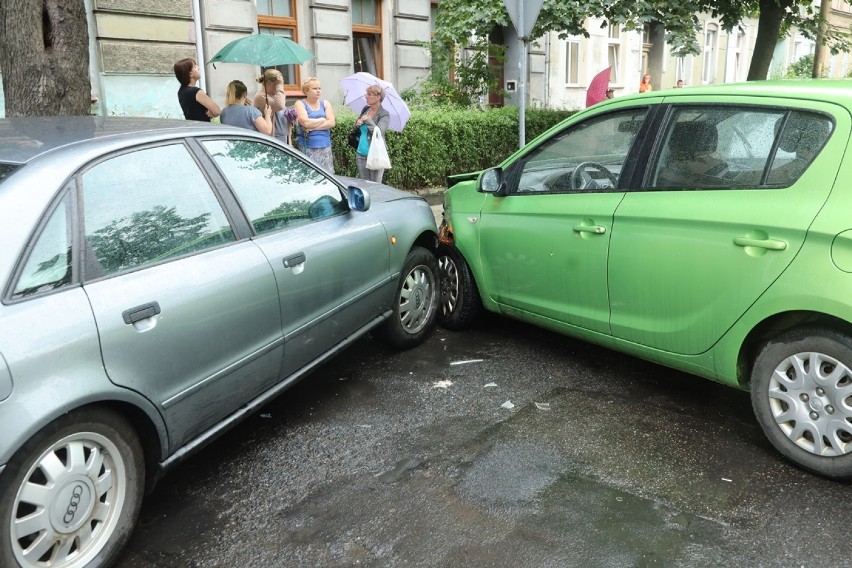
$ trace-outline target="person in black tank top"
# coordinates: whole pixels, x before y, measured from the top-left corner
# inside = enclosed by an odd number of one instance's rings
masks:
[[[194,59],[187,58],[179,61],[174,64],[175,75],[181,85],[178,91],[178,99],[186,119],[210,122],[211,118],[218,116],[221,111],[218,105],[201,89],[196,86],[200,76],[200,70]]]

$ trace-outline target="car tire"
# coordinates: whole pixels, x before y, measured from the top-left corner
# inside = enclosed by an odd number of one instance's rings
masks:
[[[440,308],[438,314],[438,321],[440,325],[448,329],[455,330],[465,329],[481,316],[483,309],[479,293],[469,266],[457,248],[452,245],[440,245],[437,253],[440,276],[441,290]]]
[[[138,516],[143,494],[145,473],[143,452],[138,438],[129,422],[112,410],[86,409],[64,415],[41,430],[14,455],[0,477],[0,566],[75,568],[105,567],[113,563],[130,536]]]
[[[852,338],[839,332],[818,328],[797,328],[784,333],[766,343],[755,361],[751,379],[751,399],[755,414],[768,439],[781,453],[800,467],[830,479],[843,480],[852,479]]]
[[[392,315],[384,324],[384,334],[386,341],[396,348],[403,349],[411,348],[423,343],[435,327],[438,298],[438,269],[435,254],[424,248],[415,245],[409,252],[406,258],[394,298]]]

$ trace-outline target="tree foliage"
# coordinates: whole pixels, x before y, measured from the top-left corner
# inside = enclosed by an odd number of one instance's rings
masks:
[[[673,55],[680,56],[701,53],[696,37],[701,30],[700,13],[708,13],[719,20],[721,26],[727,33],[737,28],[745,18],[758,17],[758,34],[748,78],[752,80],[766,77],[774,48],[778,40],[794,27],[807,38],[816,39],[820,21],[819,11],[813,0],[680,0],[676,3],[669,0],[578,0],[574,2],[559,0],[545,0],[530,39],[536,39],[549,32],[554,32],[563,39],[569,36],[589,36],[585,26],[588,18],[599,18],[606,24],[618,24],[629,30],[641,29],[647,23],[661,23],[665,29],[665,40]],[[473,37],[487,37],[495,27],[509,26],[510,22],[503,0],[443,0],[439,6],[435,36],[446,43],[463,45]],[[823,40],[833,54],[850,49],[846,35],[829,28]]]

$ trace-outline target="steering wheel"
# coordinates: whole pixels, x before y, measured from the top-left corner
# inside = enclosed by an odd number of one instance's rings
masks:
[[[592,161],[586,161],[577,165],[571,175],[571,187],[576,190],[593,189],[597,189],[601,188],[597,181],[601,177],[591,175],[587,170],[595,170],[607,178],[611,183],[612,188],[617,187],[618,181],[614,174],[603,165]]]

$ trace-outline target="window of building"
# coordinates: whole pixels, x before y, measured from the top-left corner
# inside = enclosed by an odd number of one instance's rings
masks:
[[[353,61],[355,72],[368,72],[378,77],[382,76],[381,52],[381,16],[379,0],[352,0]]]
[[[716,53],[718,38],[718,27],[714,24],[708,24],[705,34],[703,50],[702,81],[704,84],[713,83],[715,79]]]
[[[297,29],[295,0],[256,0],[258,17],[258,27],[259,33],[269,34],[297,41]],[[281,72],[284,78],[285,88],[293,90],[299,88],[300,79],[298,65],[278,65],[274,68]],[[263,72],[267,68],[262,68]]]
[[[619,64],[620,62],[621,40],[620,27],[617,25],[608,25],[608,64],[611,68],[610,79],[610,83],[615,85],[620,84]]]
[[[734,55],[734,79],[737,81],[745,79],[744,52],[743,54],[746,44],[746,32],[741,28],[736,31]]]
[[[579,84],[578,68],[579,66],[579,42],[575,41],[568,41],[566,44],[566,83],[574,85]]]

